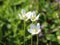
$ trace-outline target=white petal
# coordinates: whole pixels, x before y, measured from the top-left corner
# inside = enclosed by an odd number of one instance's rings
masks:
[[[18,15],[21,20],[23,20],[23,18],[19,13]]]
[[[35,21],[38,20],[40,15],[38,15],[35,20]]]
[[[39,29],[38,30],[36,33],[37,34],[42,31]]]
[[[37,33],[33,30],[35,29],[33,29],[31,34],[34,35]]]
[[[31,33],[31,29],[28,29],[28,32]]]
[[[26,12],[23,8],[21,11],[22,16],[23,15],[27,13]]]
[[[36,26],[36,25],[32,23],[31,25],[30,23],[30,28],[34,29]]]
[[[29,20],[32,14],[31,10],[30,12],[27,12],[26,15]]]
[[[35,35],[37,33],[31,33],[31,35]]]
[[[37,28],[41,29],[40,28],[40,23],[37,23]]]
[[[38,29],[38,33],[41,32],[41,29]]]
[[[42,31],[39,29],[37,29],[37,32],[34,32],[33,29],[31,34],[34,35],[39,33],[40,32]]]
[[[36,16],[36,11],[34,11],[33,10],[32,15]]]
[[[33,33],[33,29],[28,29],[28,32],[32,34]]]

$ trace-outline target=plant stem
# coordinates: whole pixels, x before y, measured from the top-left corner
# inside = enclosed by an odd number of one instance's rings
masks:
[[[31,45],[32,45],[32,34],[31,36]]]
[[[51,41],[49,42],[50,44],[51,45]]]
[[[50,45],[48,43],[45,45]]]
[[[38,33],[37,35],[37,45],[38,45]]]
[[[25,45],[25,20],[24,22],[24,45]]]

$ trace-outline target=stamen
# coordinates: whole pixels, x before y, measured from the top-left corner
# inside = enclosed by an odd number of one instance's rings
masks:
[[[35,16],[31,16],[32,18],[33,21],[35,18]]]
[[[27,19],[26,15],[23,15],[23,18],[26,19]]]
[[[37,31],[37,29],[35,29],[32,31],[36,33]]]

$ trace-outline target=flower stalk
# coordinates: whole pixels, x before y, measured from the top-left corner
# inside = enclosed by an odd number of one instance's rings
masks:
[[[26,23],[25,25],[26,22],[24,20],[24,45],[25,45],[25,29]]]
[[[38,45],[38,33],[37,35],[37,45]]]
[[[32,41],[33,43],[32,38],[32,34],[31,37],[31,45],[32,45]]]

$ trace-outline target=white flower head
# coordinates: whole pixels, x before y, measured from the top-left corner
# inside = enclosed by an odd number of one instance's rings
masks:
[[[30,32],[32,36],[33,35],[40,33],[38,32],[41,32],[40,25],[38,22],[36,26],[35,24],[30,24],[30,28],[28,30],[29,34]]]
[[[19,14],[20,19],[23,20],[28,21],[26,20],[30,19],[31,11],[30,11],[26,13],[26,12],[23,8],[21,11],[21,14]]]
[[[36,11],[33,11],[30,18],[32,20],[30,21],[35,21],[39,19],[40,14],[36,15]]]

